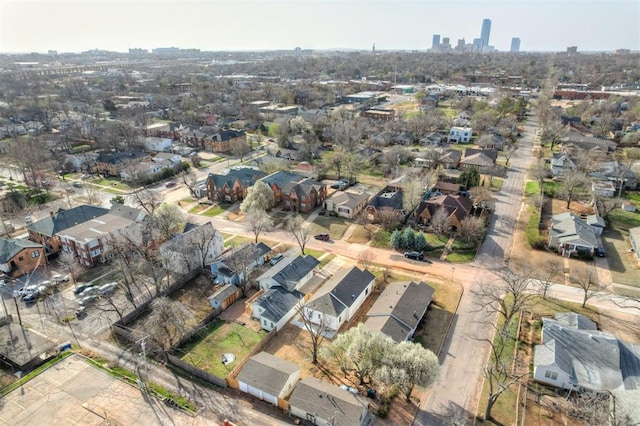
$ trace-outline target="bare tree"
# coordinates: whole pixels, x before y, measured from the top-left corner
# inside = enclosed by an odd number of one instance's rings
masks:
[[[487,207],[489,202],[493,200],[493,196],[492,196],[490,191],[486,188],[481,186],[477,186],[470,189],[469,194],[476,208],[481,208],[483,213]]]
[[[154,217],[157,208],[162,204],[162,200],[161,195],[146,188],[142,188],[142,189],[134,191],[128,195],[131,203],[136,207],[142,208],[149,216]]]
[[[602,289],[598,283],[598,279],[593,269],[589,268],[586,272],[576,274],[573,278],[573,282],[583,291],[583,296],[582,307],[585,307],[588,300],[599,295],[601,293]]]
[[[198,191],[197,193],[198,185],[198,181],[196,175],[190,170],[183,172],[180,176],[182,181],[188,189],[190,194],[194,198],[198,198]]]
[[[369,249],[365,249],[367,250],[363,250],[358,256],[358,259],[364,269],[369,269],[371,266],[375,258],[375,254]]]
[[[445,234],[449,230],[450,226],[448,222],[449,214],[447,210],[441,205],[435,212],[430,219],[430,227],[435,234],[441,235]]]
[[[151,312],[144,321],[144,330],[151,336],[152,340],[166,352],[180,340],[195,324],[195,316],[188,308],[178,301],[166,297],[162,297],[154,300],[151,305]]]
[[[559,277],[562,271],[563,266],[556,262],[549,262],[546,266],[542,272],[543,274],[542,278],[539,279],[535,282],[543,299],[546,300],[548,290],[555,284],[554,280]]]
[[[303,217],[299,215],[295,215],[288,220],[286,225],[286,229],[289,233],[294,239],[300,247],[302,255],[305,255],[305,247],[311,236],[311,229],[306,225]]]
[[[98,204],[99,199],[98,198],[98,191],[97,187],[92,184],[88,183],[84,183],[83,186],[83,193],[86,198],[88,204]]]
[[[330,320],[323,314],[315,318],[313,317],[314,309],[307,309],[305,304],[301,302],[297,307],[297,312],[304,326],[310,337],[310,345],[304,347],[312,354],[312,363],[317,365],[320,346],[326,337],[327,333],[331,331]]]
[[[264,232],[270,230],[273,226],[273,222],[271,218],[267,212],[263,210],[253,209],[248,211],[245,217],[245,225],[246,229],[250,231],[254,234],[255,238],[255,243],[257,243],[260,235]]]
[[[461,238],[467,242],[472,242],[477,244],[481,241],[484,236],[486,230],[484,220],[481,218],[473,216],[466,216],[461,222],[458,230]]]
[[[152,220],[153,227],[159,232],[161,238],[165,240],[169,239],[173,233],[177,231],[184,222],[184,213],[174,204],[170,204],[164,203],[158,207]]]
[[[251,148],[247,142],[243,139],[235,139],[231,144],[230,148],[232,153],[233,154],[239,157],[241,162],[242,162],[245,156],[251,151]]]
[[[77,256],[73,252],[64,250],[59,253],[58,259],[58,263],[64,273],[68,275],[72,283],[76,282],[75,281],[75,277],[80,274],[85,269],[78,260]]]
[[[560,194],[566,201],[566,208],[569,209],[572,201],[578,196],[584,192],[588,179],[585,174],[576,170],[577,171],[572,171],[563,176],[563,180],[559,189]]]

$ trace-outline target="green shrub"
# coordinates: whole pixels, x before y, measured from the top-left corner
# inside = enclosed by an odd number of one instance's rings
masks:
[[[377,410],[377,416],[381,418],[386,418],[388,414],[388,406],[385,404],[383,404],[379,406]]]

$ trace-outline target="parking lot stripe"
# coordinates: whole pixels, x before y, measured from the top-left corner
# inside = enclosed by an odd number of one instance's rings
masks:
[[[26,408],[14,400],[11,400],[12,404],[13,403],[19,407],[24,410]]]

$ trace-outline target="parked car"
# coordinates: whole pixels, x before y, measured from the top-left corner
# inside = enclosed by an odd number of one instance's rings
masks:
[[[76,310],[75,315],[77,319],[80,319],[87,315],[85,306],[81,306]]]
[[[88,286],[90,287],[86,287],[83,291],[78,294],[78,297],[83,298],[88,297],[86,296],[97,295],[99,292],[99,287],[97,286]]]
[[[106,295],[112,293],[117,287],[117,282],[110,282],[99,287],[97,292],[101,295]]]
[[[58,283],[53,281],[48,280],[44,280],[39,283],[40,286],[45,288],[49,288],[53,287]]]
[[[423,253],[415,251],[411,251],[409,252],[405,252],[403,257],[415,260],[422,260],[424,257]]]
[[[595,249],[595,255],[598,257],[605,257],[606,255],[606,253],[603,247],[599,247]]]
[[[81,306],[87,306],[92,304],[96,302],[98,298],[98,295],[88,295],[90,296],[83,297],[79,302]]]
[[[325,241],[329,241],[330,239],[330,235],[327,233],[319,233],[321,234],[317,234],[313,237],[317,240]]]
[[[82,188],[83,186],[84,185],[80,182],[76,182],[78,181],[72,183],[72,186],[78,188]]]
[[[284,255],[282,254],[277,254],[270,260],[269,264],[272,266],[273,266],[280,262],[284,257]]]
[[[65,274],[66,275],[58,274],[54,274],[51,279],[52,279],[52,281],[56,283],[63,282],[68,282],[69,280],[69,276]]]
[[[178,184],[174,181],[170,181],[165,184],[166,189],[167,188],[171,188],[176,186]]]
[[[87,173],[83,174],[79,177],[82,179],[87,179],[91,177],[90,174],[85,174]]]
[[[92,286],[91,284],[85,283],[78,283],[74,288],[73,292],[76,296],[77,295],[81,293],[87,288]]]
[[[35,303],[37,301],[38,295],[39,294],[33,293],[29,294],[28,294],[23,297],[22,300],[25,304]]]

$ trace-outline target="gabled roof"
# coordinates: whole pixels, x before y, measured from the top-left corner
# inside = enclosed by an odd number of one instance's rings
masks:
[[[69,210],[59,209],[55,214],[44,218],[27,226],[27,229],[40,234],[51,237],[64,230],[100,216],[107,214],[109,210],[105,208],[91,205],[82,205]]]
[[[149,156],[143,152],[139,151],[135,151],[131,151],[112,153],[103,153],[98,155],[96,162],[101,163],[105,163],[117,165],[120,164],[125,163],[132,160],[135,160]]]
[[[300,372],[300,367],[290,362],[281,359],[266,352],[261,352],[249,358],[245,365],[237,376],[237,380],[274,396],[279,396],[292,375]]]
[[[143,210],[123,205],[118,203],[113,203],[109,211],[109,215],[110,214],[127,219],[134,221],[139,221],[141,217],[147,216],[146,215]]]
[[[585,221],[571,212],[567,212],[552,216],[551,220],[552,224],[549,233],[550,237],[556,240],[559,244],[568,243],[581,245],[583,246],[598,247],[597,239],[593,230]]]
[[[595,215],[589,215],[586,217],[586,221],[590,226],[595,227],[600,227],[602,228],[606,227],[606,223],[604,219],[598,215],[593,214]]]
[[[371,200],[368,205],[374,207],[379,210],[386,207],[389,207],[395,210],[402,210],[402,204],[403,196],[402,192],[396,191],[386,192],[380,193]]]
[[[364,412],[366,408],[366,404],[350,392],[346,391],[335,385],[321,381],[312,377],[306,377],[297,384],[289,400],[289,406],[297,408],[307,413],[314,413],[316,417],[325,420],[333,419],[335,425],[350,425],[357,426],[362,424]]]
[[[365,324],[368,329],[381,332],[390,337],[397,343],[401,342],[407,339],[409,332],[415,329],[424,316],[433,296],[434,289],[423,282],[418,283],[412,282],[396,282],[388,285],[369,310]]]
[[[0,238],[0,264],[5,264],[7,263],[25,248],[43,248],[43,246],[41,245],[25,239],[5,238]]]
[[[640,382],[640,346],[630,344],[620,341],[610,334],[592,329],[579,329],[550,318],[544,318],[542,334],[543,338],[542,344],[535,347],[534,366],[554,366],[567,374],[570,378],[572,384],[583,388],[597,391],[621,389],[638,389]]]
[[[352,209],[368,201],[369,195],[365,193],[354,193],[342,191],[334,193],[330,198],[331,201],[337,205],[346,207]]]
[[[207,298],[209,300],[215,300],[221,303],[235,293],[239,292],[239,288],[232,284],[226,284],[219,289],[212,295]]]
[[[283,170],[272,173],[260,179],[271,187],[274,185],[281,189],[287,184],[294,182],[299,182],[304,178],[299,174]]]
[[[456,192],[460,191],[460,184],[441,181],[437,181],[434,187],[436,191],[437,190],[441,190],[445,191]]]
[[[350,308],[358,297],[376,277],[366,269],[362,270],[354,266],[353,268],[343,270],[334,275],[328,282],[324,284],[321,291],[326,291],[315,299],[309,302],[308,306],[312,309],[327,314],[334,316],[339,316],[345,309]]]
[[[483,166],[491,166],[495,164],[498,155],[497,151],[491,149],[487,149],[483,150],[481,149],[467,148],[461,161],[461,163],[465,164]]]
[[[293,291],[302,278],[311,272],[320,262],[313,256],[308,255],[306,256],[299,256],[274,275],[273,278],[278,284],[289,291]]]
[[[297,305],[303,299],[304,295],[297,291],[289,291],[281,287],[272,287],[256,299],[253,303],[264,309],[264,311],[260,316],[276,324],[279,321]]]
[[[254,243],[249,243],[244,245],[230,254],[225,257],[224,262],[227,267],[231,267],[235,263],[235,259],[253,261],[260,258],[270,252],[272,248],[261,242],[256,244]]]
[[[259,179],[267,175],[265,174],[267,173],[249,168],[240,168],[229,171],[227,175],[213,174],[209,174],[207,179],[211,180],[216,188],[221,188],[225,186],[225,184],[232,187],[237,179],[244,188],[251,186]]]
[[[437,210],[442,207],[447,213],[447,218],[454,216],[456,217],[458,221],[462,221],[470,212],[473,206],[472,201],[467,197],[459,195],[440,195],[436,196],[433,196],[422,202],[420,204],[416,209],[416,215],[420,216],[426,208],[429,212],[430,216],[434,216]]]
[[[462,153],[460,151],[456,150],[448,150],[442,154],[439,159],[440,162],[445,163],[458,163],[462,157]]]

